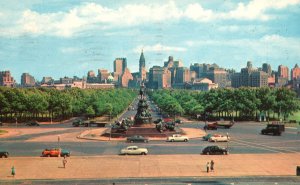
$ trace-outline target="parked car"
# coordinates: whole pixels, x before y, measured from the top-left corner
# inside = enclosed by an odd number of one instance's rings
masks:
[[[210,138],[211,136],[212,138],[212,134],[208,134],[202,137],[204,141],[208,141]]]
[[[283,124],[268,124],[266,128],[261,130],[261,134],[265,135],[269,134],[276,135],[280,136],[285,129]]]
[[[24,124],[27,126],[40,126],[40,124],[36,121],[31,121]]]
[[[42,157],[56,157],[60,156],[63,157],[67,156],[65,157],[70,157],[70,151],[65,149],[55,148],[51,148],[53,149],[45,149],[42,153]]]
[[[121,155],[128,155],[126,154],[131,155],[147,155],[148,153],[148,152],[147,148],[140,148],[137,146],[129,146],[127,147],[122,149],[120,152]]]
[[[229,136],[217,135],[212,135],[214,136],[210,137],[208,141],[213,142],[228,142],[230,138]]]
[[[205,155],[213,155],[224,154],[222,155],[226,154],[225,155],[229,154],[228,150],[225,148],[221,148],[218,146],[208,146],[206,147],[202,150],[202,154]]]
[[[168,137],[167,140],[168,141],[172,142],[177,141],[181,141],[185,142],[189,141],[189,138],[185,136],[183,136],[179,134],[175,134],[173,135]]]
[[[135,142],[143,142],[147,143],[149,140],[149,139],[139,135],[135,135],[127,138],[127,142],[132,142],[130,143]]]
[[[2,157],[7,158],[9,155],[10,154],[6,151],[0,151],[0,158],[4,158]]]
[[[203,129],[206,130],[217,130],[217,126],[218,126],[216,122],[214,123],[209,123],[205,125]]]

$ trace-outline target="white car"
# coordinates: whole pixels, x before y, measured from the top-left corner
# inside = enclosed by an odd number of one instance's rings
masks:
[[[148,150],[145,148],[140,148],[137,146],[129,146],[127,147],[122,149],[120,152],[121,155],[128,155],[126,154],[131,155],[146,155],[148,154]]]
[[[230,139],[230,137],[221,135],[214,135],[208,139],[210,140],[208,141],[213,142],[228,142]]]
[[[167,140],[168,141],[172,142],[177,141],[181,141],[185,142],[189,141],[189,138],[185,136],[183,136],[179,134],[175,134],[173,135],[168,137]]]

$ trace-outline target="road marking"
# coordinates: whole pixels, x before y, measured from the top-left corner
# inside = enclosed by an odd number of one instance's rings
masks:
[[[267,150],[278,153],[284,153],[277,150],[269,149],[271,147],[263,146],[265,147],[261,146],[254,146],[253,143],[250,143],[250,144],[246,142],[247,143],[242,143],[245,141],[239,141],[235,140],[230,142],[235,142],[239,144],[240,144],[254,148],[259,148],[260,149]],[[253,145],[250,145],[251,144]]]
[[[253,146],[257,148],[261,148],[267,150],[274,151],[279,152],[277,153],[285,153],[280,151],[285,151],[293,153],[298,153],[297,151],[285,149],[277,149],[277,151],[276,150],[276,148],[274,147],[272,147],[261,144],[254,143],[241,140],[234,140],[240,142],[241,144],[245,143],[243,144],[248,144],[248,145],[253,147]],[[250,145],[251,144],[253,145]],[[258,146],[255,146],[256,145]]]

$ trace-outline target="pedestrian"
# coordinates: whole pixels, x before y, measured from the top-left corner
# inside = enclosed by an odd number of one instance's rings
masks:
[[[213,171],[214,171],[214,162],[215,161],[211,160],[210,165],[210,170]]]
[[[209,171],[210,165],[208,161],[206,165],[207,173],[209,173]]]
[[[63,164],[64,169],[65,168],[67,163],[66,157],[64,155]]]
[[[229,139],[229,133],[227,131],[226,136],[227,134],[227,139]]]
[[[15,176],[15,170],[14,166],[12,166],[11,170],[11,174],[14,178]]]

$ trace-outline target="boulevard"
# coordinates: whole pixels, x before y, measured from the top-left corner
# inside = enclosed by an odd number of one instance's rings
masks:
[[[295,128],[286,128],[286,131],[281,136],[261,135],[260,132],[265,126],[265,124],[254,122],[236,122],[234,126],[230,129],[209,130],[207,133],[219,133],[225,135],[228,133],[231,139],[230,142],[223,142],[211,143],[207,141],[203,141],[201,137],[190,139],[190,141],[186,143],[177,142],[175,143],[166,142],[165,140],[152,140],[148,143],[135,143],[134,145],[148,148],[149,152],[149,155],[159,155],[188,154],[200,154],[203,148],[210,145],[218,145],[224,147],[228,147],[230,154],[257,154],[280,153],[296,153],[300,152],[300,136]],[[18,135],[6,138],[0,138],[0,148],[9,151],[11,157],[30,156],[40,156],[42,151],[46,148],[52,148],[59,147],[70,150],[72,156],[114,155],[118,155],[121,148],[132,145],[132,144],[121,141],[98,141],[78,139],[75,137],[85,130],[95,129],[97,127],[72,127],[72,121],[60,124],[52,124],[42,125],[39,127],[12,126],[8,127],[1,127],[1,129],[7,128],[16,130],[21,129],[26,129],[33,130],[32,132],[24,135]],[[188,121],[178,126],[182,128],[192,128],[199,129],[199,133],[203,131],[204,122],[196,121]],[[155,105],[150,102],[150,110],[154,120],[160,117],[156,108]],[[119,119],[133,116],[136,112],[136,108],[135,110],[127,110],[121,115]],[[65,134],[72,138],[65,141],[62,138],[58,143],[57,136]],[[53,142],[42,140],[45,138],[52,138]],[[134,108],[137,105],[137,99],[133,103]]]

